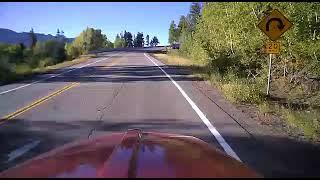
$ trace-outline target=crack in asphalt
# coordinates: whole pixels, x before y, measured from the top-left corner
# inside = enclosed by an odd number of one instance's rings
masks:
[[[192,83],[193,86],[200,92],[205,96],[212,102],[220,109],[225,113],[235,122],[248,134],[251,138],[256,139],[253,134],[248,131],[240,122],[225,110],[208,95],[206,94],[208,93],[203,92],[206,90],[202,90],[202,89],[198,84]]]
[[[96,119],[101,123],[102,121],[102,119],[104,115],[111,107],[116,98],[120,93],[120,92],[123,88],[124,87],[124,83],[122,83],[120,87],[116,90],[114,92],[112,97],[111,102],[104,106],[101,106],[103,107],[97,109],[97,114],[98,114]],[[93,132],[97,129],[96,128],[99,124],[98,125],[90,130],[88,135],[88,139],[89,139],[91,135],[92,137]]]

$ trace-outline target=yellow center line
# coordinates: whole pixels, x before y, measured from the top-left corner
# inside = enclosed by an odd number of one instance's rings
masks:
[[[68,85],[40,99],[14,112],[7,115],[0,119],[0,124],[4,123],[6,121],[14,118],[31,109],[37,106],[58,95],[65,91],[74,87],[80,84],[81,83],[72,83]]]
[[[62,93],[63,92],[68,90],[80,84],[81,83],[72,83],[68,85],[40,99],[16,111],[5,116],[0,119],[0,124],[1,124],[20,115],[29,110],[47,101],[55,96],[56,96]],[[118,61],[114,61],[111,63],[107,65],[102,68],[108,68],[118,63]]]

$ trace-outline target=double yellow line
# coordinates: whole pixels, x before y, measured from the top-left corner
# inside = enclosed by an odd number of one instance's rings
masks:
[[[7,115],[0,119],[0,124],[4,123],[6,121],[14,118],[31,109],[47,101],[55,96],[56,96],[62,93],[63,92],[68,90],[80,84],[81,83],[72,83],[68,85],[40,99],[14,112]]]

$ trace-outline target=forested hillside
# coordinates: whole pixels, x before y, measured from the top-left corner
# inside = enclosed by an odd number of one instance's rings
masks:
[[[8,36],[0,38],[5,39],[7,43],[0,43],[0,83],[6,82],[4,83],[10,82],[13,80],[22,79],[26,76],[32,74],[36,71],[43,71],[45,67],[72,60],[82,55],[88,54],[90,51],[97,50],[101,48],[117,48],[132,47],[156,46],[160,43],[155,35],[149,42],[149,35],[146,36],[146,45],[144,40],[143,33],[139,32],[135,35],[126,31],[117,35],[114,43],[109,40],[105,34],[103,34],[101,30],[88,27],[80,33],[72,42],[63,35],[63,31],[57,30],[57,35],[48,40],[44,40],[39,34],[34,32],[33,29],[28,33],[22,33],[22,39],[19,40],[18,35],[14,32],[10,30],[5,31]],[[28,42],[26,47],[25,42]]]
[[[14,44],[18,44],[22,43],[25,46],[30,47],[31,45],[31,40],[28,32],[23,32],[19,33],[8,29],[0,28],[0,43]],[[55,40],[56,38],[56,36],[49,34],[48,35],[39,33],[35,33],[36,37],[38,41],[42,41]],[[75,38],[66,38],[66,42],[71,43],[74,39]],[[63,33],[63,30],[59,30],[61,31],[61,35],[65,35]],[[60,33],[59,34],[60,36]]]

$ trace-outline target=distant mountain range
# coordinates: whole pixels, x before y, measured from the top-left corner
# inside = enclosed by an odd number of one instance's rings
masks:
[[[30,36],[28,32],[24,32],[18,33],[9,29],[1,28],[0,29],[0,43],[16,44],[23,43],[25,46],[30,47],[31,45],[31,40]],[[48,35],[39,33],[35,33],[36,36],[38,41],[46,41],[56,39],[56,36],[49,34]],[[66,38],[68,43],[72,42],[75,39],[73,38]]]

